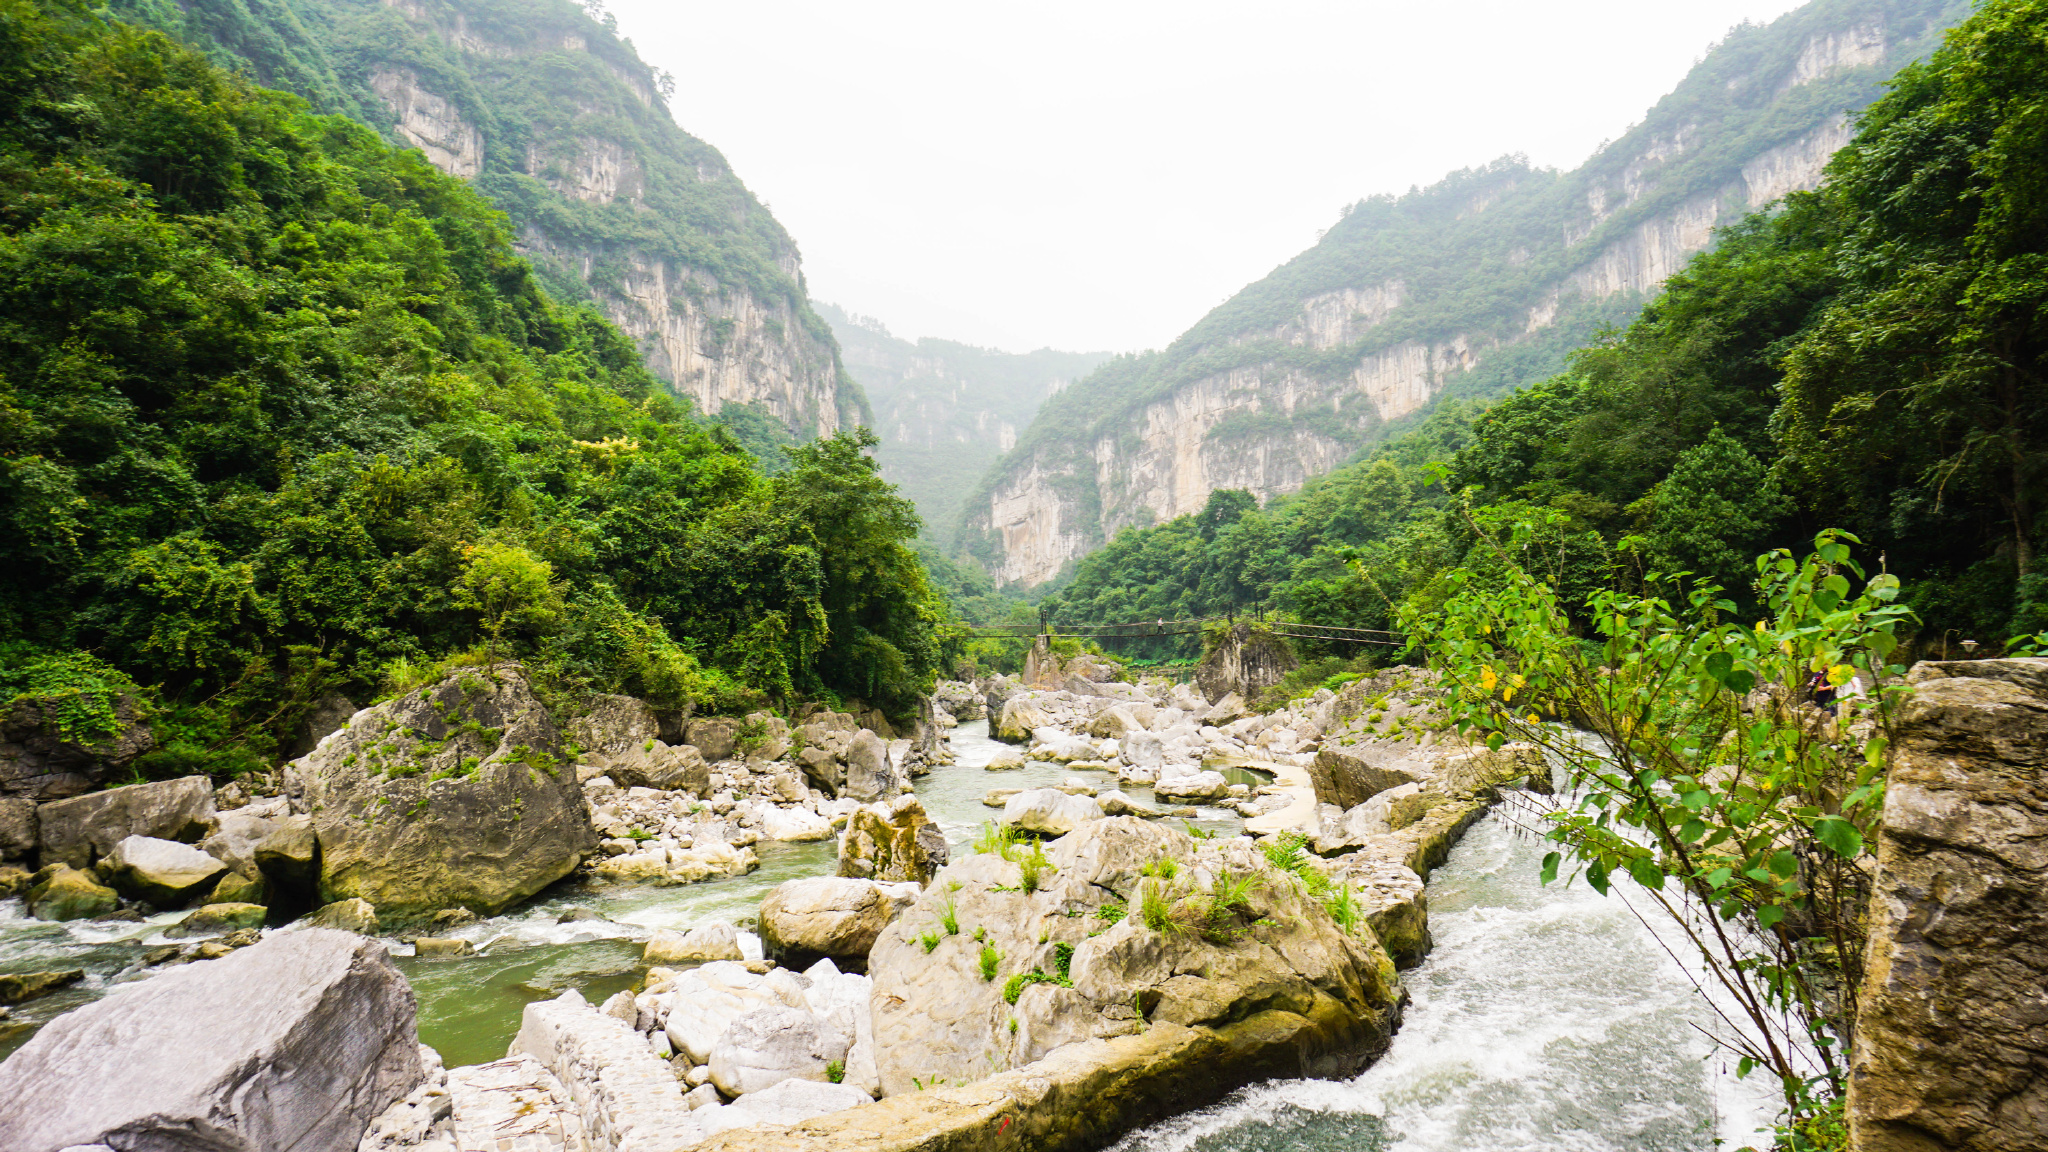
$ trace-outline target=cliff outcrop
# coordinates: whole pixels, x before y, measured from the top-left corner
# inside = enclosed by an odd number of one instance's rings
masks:
[[[1934,1149],[2011,1152],[2048,1146],[2048,874],[2048,658],[1923,663],[1909,675],[1916,691],[1903,710],[1881,824],[1847,1114],[1858,1152],[1927,1152]]]
[[[1714,228],[1819,182],[1827,160],[1849,137],[1847,114],[1872,100],[1893,70],[1927,51],[1962,12],[1937,0],[1819,0],[1768,25],[1737,28],[1634,128],[1570,174],[1536,169],[1517,156],[1459,173],[1428,189],[1353,204],[1318,244],[1214,310],[1164,351],[1119,359],[1052,399],[967,500],[955,543],[1006,584],[1039,584],[1120,531],[1198,512],[1215,489],[1244,488],[1263,499],[1297,489],[1446,395],[1494,396],[1559,369],[1566,352],[1634,313],[1641,301],[1711,242]]]
[[[248,12],[235,0],[188,0],[178,11],[117,3],[120,14],[196,42],[244,67],[265,83],[297,92],[318,107],[354,115],[448,173],[470,180],[510,217],[519,247],[558,300],[591,302],[637,343],[647,368],[708,415],[738,404],[771,419],[799,439],[869,421],[865,396],[841,367],[831,330],[809,306],[795,243],[713,147],[681,130],[670,116],[664,77],[642,61],[609,20],[565,0],[513,5],[502,0],[309,0]]]

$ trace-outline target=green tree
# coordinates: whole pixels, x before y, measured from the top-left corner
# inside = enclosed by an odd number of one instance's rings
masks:
[[[1649,553],[1653,562],[1667,572],[1686,571],[1714,584],[1743,590],[1752,575],[1751,560],[1790,508],[1762,463],[1716,425],[1700,443],[1682,453],[1668,476],[1631,509],[1649,512]]]
[[[560,625],[563,609],[561,593],[555,583],[552,566],[521,547],[488,541],[464,549],[464,567],[453,597],[456,606],[477,612],[488,639],[487,651],[493,660],[504,654],[506,632],[538,634]]]

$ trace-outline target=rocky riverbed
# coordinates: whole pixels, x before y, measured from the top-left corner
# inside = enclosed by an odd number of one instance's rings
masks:
[[[53,988],[13,1009],[21,1032],[106,992],[325,925],[374,938],[417,993],[421,1078],[371,1125],[366,1147],[467,1147],[460,1133],[509,1122],[498,1107],[511,1098],[530,1147],[639,1147],[619,1116],[679,1146],[769,1130],[933,1132],[970,1121],[998,1096],[1046,1146],[1078,1146],[1207,1098],[1280,1070],[1354,1071],[1386,1046],[1405,997],[1397,974],[1429,948],[1423,877],[1501,784],[1522,784],[1538,765],[1445,742],[1412,672],[1357,683],[1266,714],[1165,681],[1125,684],[1085,659],[1022,681],[945,684],[908,734],[878,716],[823,712],[676,721],[615,696],[557,725],[507,665],[360,711],[275,779],[215,791],[187,781],[95,794],[96,821],[41,804],[38,870],[12,878],[26,894],[0,904],[3,967],[49,973]],[[1107,1091],[1122,1104],[1077,1117],[1061,1093]],[[1016,1090],[1050,1076],[1058,1091],[1028,1102]]]

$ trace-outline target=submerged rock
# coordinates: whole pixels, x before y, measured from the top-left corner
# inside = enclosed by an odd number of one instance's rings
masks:
[[[387,913],[425,913],[458,905],[489,916],[566,875],[597,847],[575,771],[566,763],[553,722],[515,664],[463,670],[437,684],[359,713],[312,754],[286,767],[286,785],[295,807],[311,814],[319,843],[320,895],[330,901],[360,896]]]
[[[1004,824],[1049,837],[1062,836],[1087,822],[1103,819],[1103,809],[1090,797],[1071,795],[1056,788],[1040,788],[1020,792],[1007,799],[1001,819]]]
[[[11,1152],[53,1152],[70,1147],[104,1145],[125,1148],[352,1149],[371,1121],[425,1078],[416,1037],[414,994],[379,944],[352,935],[314,930],[281,934],[212,962],[179,967],[54,1019],[0,1067],[0,1123]]]
[[[28,890],[27,903],[31,916],[44,921],[69,921],[103,916],[116,910],[120,902],[118,892],[94,881],[91,874],[63,863],[45,868],[38,876],[43,877]]]
[[[205,904],[187,916],[165,934],[174,938],[226,934],[242,929],[261,928],[269,911],[262,905],[242,903]]]
[[[80,969],[11,974],[0,974],[0,1005],[11,1005],[39,997],[83,979],[85,973]]]

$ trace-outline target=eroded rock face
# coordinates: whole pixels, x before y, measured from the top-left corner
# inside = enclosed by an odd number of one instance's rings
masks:
[[[37,812],[43,863],[63,862],[83,869],[111,852],[116,844],[132,835],[186,842],[198,841],[210,830],[216,818],[213,785],[205,776],[194,776],[174,780],[131,785],[42,805]]]
[[[115,697],[111,703],[116,722],[110,733],[65,733],[39,699],[21,698],[0,707],[0,794],[43,801],[75,796],[95,787],[111,773],[124,768],[155,745],[136,698],[124,695]]]
[[[1877,864],[1847,1111],[1854,1145],[1864,1152],[1923,1152],[1935,1148],[2001,1152],[2048,1147],[2048,870],[2048,659],[1923,662],[1908,675],[1917,688],[1901,714],[1897,751],[1878,834]]]
[[[280,934],[211,962],[174,968],[122,994],[88,1004],[54,1019],[0,1067],[0,1129],[15,1152],[44,1152],[101,1144],[122,1148],[353,1149],[370,1121],[424,1079],[415,1029],[415,1001],[409,986],[378,943],[341,933],[314,930]]]
[[[947,862],[949,851],[941,829],[932,823],[915,795],[898,795],[893,801],[868,805],[852,812],[840,844],[838,875],[885,882],[926,881]]]
[[[286,767],[286,786],[295,809],[311,814],[320,847],[320,896],[330,902],[360,896],[388,915],[421,914],[455,906],[491,915],[565,875],[597,846],[575,770],[565,760],[555,726],[515,664],[465,670],[439,683],[362,712],[314,753]]]
[[[790,1079],[828,1082],[828,1064],[843,1064],[852,1040],[810,1012],[780,1005],[755,1009],[735,1019],[714,1046],[709,1062],[711,1081],[728,1097],[765,1090]]]
[[[977,1081],[992,1067],[1014,1067],[1067,1046],[1137,1033],[1147,1020],[1208,1028],[1270,1011],[1294,1023],[1272,1029],[1302,1075],[1349,1074],[1385,1047],[1401,996],[1392,961],[1367,929],[1350,936],[1246,841],[1196,841],[1180,832],[1124,816],[1094,821],[1046,846],[1051,865],[1034,893],[1022,891],[1022,865],[991,854],[974,854],[943,869],[912,909],[883,930],[870,957],[879,1070],[885,1094],[917,1091],[917,1083]],[[1220,877],[1248,875],[1253,878],[1242,906],[1218,919],[1213,933],[1156,931],[1143,924],[1141,885],[1160,885],[1160,897],[1191,922],[1207,914],[1207,894]],[[1062,944],[1072,949],[1069,970],[1075,996],[1038,993],[1016,1033],[1007,1028],[1014,1009],[1002,995],[1009,978],[1033,971],[1056,974]],[[1255,1043],[1225,1059],[1251,1064],[1271,1060],[1274,1054]],[[1114,900],[1131,913],[1105,931],[1098,911]],[[1177,862],[1174,880],[1146,877],[1143,870],[1169,858]],[[995,979],[983,979],[982,948],[995,949]],[[942,928],[949,901],[959,934]],[[936,931],[938,945],[928,953],[919,935]],[[1234,1073],[1221,1065],[1213,1071],[1219,1083]],[[1277,927],[1241,929],[1262,918]]]
[[[38,828],[37,805],[33,800],[18,798],[0,798],[0,860],[13,860],[25,858],[35,850],[38,842]]]

